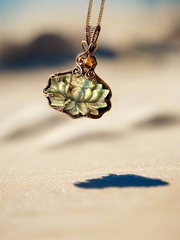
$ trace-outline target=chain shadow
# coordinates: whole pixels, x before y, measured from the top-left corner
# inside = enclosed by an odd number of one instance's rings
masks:
[[[159,179],[154,179],[140,176],[132,174],[120,175],[112,174],[107,175],[109,176],[102,176],[101,178],[89,179],[83,182],[78,182],[74,184],[77,187],[87,189],[102,189],[112,187],[117,187],[121,188],[130,187],[155,187],[169,185],[169,183],[161,180]]]

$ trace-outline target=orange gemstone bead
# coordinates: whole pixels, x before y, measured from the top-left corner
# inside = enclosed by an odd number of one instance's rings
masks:
[[[88,57],[84,60],[84,64],[86,65],[83,65],[87,68],[92,68],[93,67],[94,68],[97,64],[96,58],[93,56],[89,57]]]

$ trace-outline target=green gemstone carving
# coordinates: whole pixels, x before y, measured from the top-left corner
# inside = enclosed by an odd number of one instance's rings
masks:
[[[98,109],[107,107],[109,105],[103,100],[106,98],[110,91],[104,88],[100,80],[94,83],[90,80],[86,79],[85,76],[75,77],[70,73],[62,75],[61,74],[58,78],[54,76],[50,77],[50,83],[49,88],[46,88],[45,93],[49,96],[51,106],[59,109],[59,110],[63,109],[63,111],[68,113],[74,116],[86,116],[88,112],[92,115],[100,115]]]

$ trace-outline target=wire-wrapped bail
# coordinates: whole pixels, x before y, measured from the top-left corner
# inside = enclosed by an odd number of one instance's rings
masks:
[[[85,39],[84,39],[87,45],[87,48],[89,48],[89,53],[93,53],[96,48],[97,50],[97,42],[101,28],[98,24],[97,26],[86,25],[85,32]],[[85,50],[86,50],[88,49],[82,48]]]
[[[76,63],[77,67],[72,72],[74,76],[79,77],[84,73],[88,80],[89,79],[93,80],[95,76],[94,70],[97,64],[96,58],[93,56],[91,55],[97,50],[98,44],[97,46],[97,41],[99,36],[100,30],[101,29],[99,25],[95,26],[93,26],[87,25],[85,29],[85,36],[83,41],[81,42],[84,52],[80,54],[76,57]]]

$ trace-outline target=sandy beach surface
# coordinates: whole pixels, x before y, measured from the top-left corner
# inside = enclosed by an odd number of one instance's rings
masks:
[[[179,148],[180,136],[180,83],[179,79],[180,71],[180,62],[178,54],[168,54],[160,64],[150,58],[122,60],[117,59],[110,62],[100,59],[97,73],[111,86],[113,93],[113,109],[98,120],[85,119],[74,120],[48,107],[47,101],[42,94],[42,89],[46,84],[46,78],[52,73],[67,69],[75,63],[70,63],[58,69],[45,69],[20,72],[1,73],[1,98],[1,150],[0,187],[0,239],[4,240],[57,239],[67,240],[72,239],[84,240],[95,239],[129,239],[148,240],[154,239],[161,240],[178,240],[180,236],[180,152]]]

